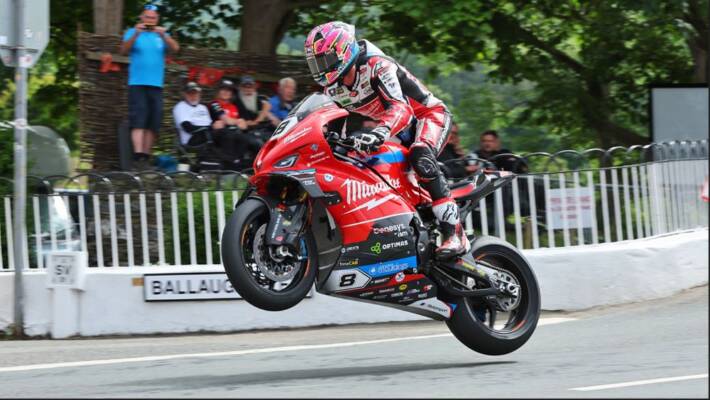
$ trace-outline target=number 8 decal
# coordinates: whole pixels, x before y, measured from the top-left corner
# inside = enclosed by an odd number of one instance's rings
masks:
[[[348,274],[341,276],[339,287],[343,287],[351,286],[355,283],[356,274]]]

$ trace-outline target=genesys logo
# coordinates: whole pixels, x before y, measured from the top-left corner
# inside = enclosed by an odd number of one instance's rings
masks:
[[[373,227],[372,232],[376,235],[390,233],[395,233],[406,230],[407,228],[408,227],[404,224],[401,223],[397,224],[380,227]]]

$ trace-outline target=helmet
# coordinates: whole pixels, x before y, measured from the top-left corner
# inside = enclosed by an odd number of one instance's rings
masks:
[[[307,63],[314,80],[322,86],[327,86],[336,82],[349,68],[353,64],[359,53],[359,47],[355,38],[355,30],[354,26],[338,21],[333,21],[315,27],[309,34],[304,44]]]

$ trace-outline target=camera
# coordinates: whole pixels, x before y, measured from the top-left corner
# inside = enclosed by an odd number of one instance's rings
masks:
[[[155,25],[152,25],[144,24],[144,30],[150,31],[154,30]]]

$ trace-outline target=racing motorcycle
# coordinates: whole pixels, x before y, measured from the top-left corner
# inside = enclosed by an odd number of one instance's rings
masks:
[[[351,140],[336,132],[349,114],[325,96],[317,93],[304,98],[280,124],[256,157],[248,187],[225,226],[221,240],[223,264],[229,280],[243,299],[262,310],[277,311],[293,307],[308,295],[313,285],[318,293],[391,307],[444,321],[456,338],[474,351],[490,355],[508,354],[522,346],[534,332],[540,315],[540,294],[535,275],[523,255],[513,245],[494,237],[471,235],[472,249],[468,254],[449,260],[436,259],[434,252],[439,234],[428,193],[420,187],[407,161],[408,148],[389,140],[375,152],[363,153],[357,151]],[[451,193],[459,205],[462,221],[481,199],[511,181],[515,175],[499,171],[478,174],[451,185]]]

